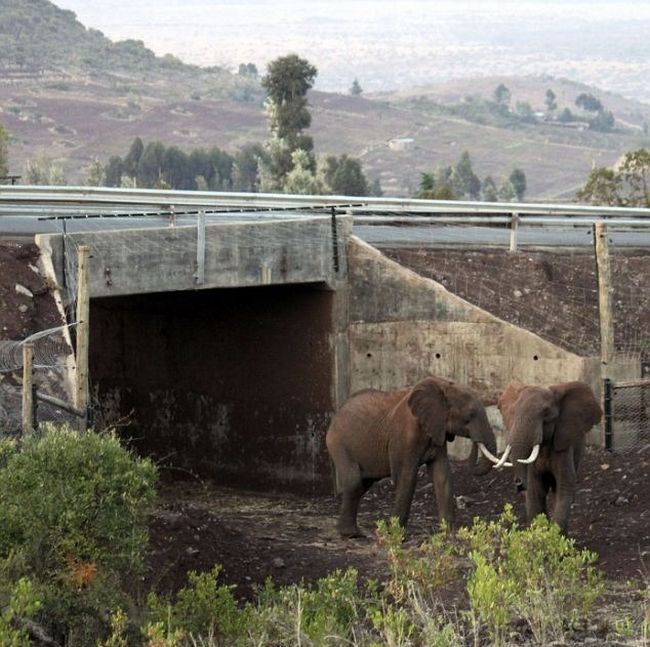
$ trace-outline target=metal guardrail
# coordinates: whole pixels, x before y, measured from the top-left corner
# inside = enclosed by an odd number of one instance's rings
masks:
[[[650,226],[650,209],[566,204],[476,202],[345,196],[296,195],[253,193],[181,191],[92,187],[0,186],[0,215],[18,215],[21,206],[30,212],[35,206],[42,211],[48,206],[54,211],[65,210],[69,216],[74,212],[86,210],[89,215],[104,213],[110,210],[124,215],[145,209],[160,211],[204,210],[210,212],[233,210],[292,210],[337,209],[358,217],[382,214],[426,214],[437,219],[444,215],[448,217],[468,217],[487,218],[484,222],[510,222],[513,213],[533,225],[533,217],[570,218],[582,218],[581,222],[573,220],[576,224],[586,224],[601,220],[610,220],[630,226]],[[549,224],[545,219],[534,224]]]

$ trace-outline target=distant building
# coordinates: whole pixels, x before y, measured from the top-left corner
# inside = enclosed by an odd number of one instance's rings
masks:
[[[414,148],[415,142],[414,138],[394,138],[388,141],[388,145],[389,149],[397,151],[405,151]]]

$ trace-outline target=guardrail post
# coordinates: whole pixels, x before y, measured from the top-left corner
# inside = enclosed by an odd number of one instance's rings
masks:
[[[33,345],[30,341],[22,346],[23,356],[23,373],[22,396],[22,429],[25,436],[31,435],[34,431],[34,402],[33,398],[34,394],[33,387]]]
[[[517,251],[517,239],[519,220],[519,214],[513,212],[511,216],[510,242],[510,246],[509,250],[511,253]]]
[[[206,216],[205,211],[200,210],[198,214],[197,223],[197,243],[196,272],[194,276],[196,284],[200,285],[205,282],[205,259],[206,237]]]

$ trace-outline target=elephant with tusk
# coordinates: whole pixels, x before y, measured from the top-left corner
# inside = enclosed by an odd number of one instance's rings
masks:
[[[476,473],[487,473],[491,464],[485,455],[495,458],[496,440],[483,405],[473,391],[454,382],[438,377],[427,377],[414,386],[394,391],[366,390],[353,395],[334,416],[326,435],[326,443],[335,471],[336,488],[342,499],[337,527],[342,537],[362,536],[357,524],[357,513],[360,500],[374,482],[391,475],[396,490],[392,513],[404,528],[407,524],[419,466],[426,464],[433,484],[439,515],[452,526],[454,521],[454,502],[446,442],[457,435],[469,438],[479,447],[483,455],[476,464]]]
[[[575,495],[578,467],[584,451],[587,432],[602,419],[602,409],[591,388],[582,382],[569,382],[545,387],[526,385],[518,381],[512,381],[498,399],[498,407],[502,414],[506,430],[506,448],[500,460],[495,463],[494,468],[513,467],[517,491],[525,491],[527,516],[530,522],[537,514],[548,514],[546,499],[549,494],[552,501],[552,519],[557,522],[563,532],[567,533],[569,512]]]

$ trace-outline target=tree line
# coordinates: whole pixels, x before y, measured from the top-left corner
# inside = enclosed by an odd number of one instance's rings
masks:
[[[438,167],[435,171],[421,174],[420,186],[417,197],[429,199],[452,200],[515,201],[523,201],[527,187],[526,174],[520,169],[515,167],[507,178],[503,178],[497,182],[490,174],[481,181],[474,171],[469,153],[465,150],[456,164]]]
[[[368,180],[358,159],[347,155],[316,158],[313,148],[313,139],[305,132],[312,122],[306,96],[317,74],[316,67],[294,54],[272,60],[261,83],[267,94],[265,105],[269,131],[267,142],[248,144],[232,154],[215,146],[209,149],[199,148],[186,153],[176,146],[166,146],[158,141],[145,143],[136,136],[126,156],[112,156],[102,169],[95,163],[91,168],[91,183],[113,186],[193,190],[258,191],[309,194],[381,195],[380,182]],[[258,73],[251,63],[240,66],[239,74],[252,76]]]

